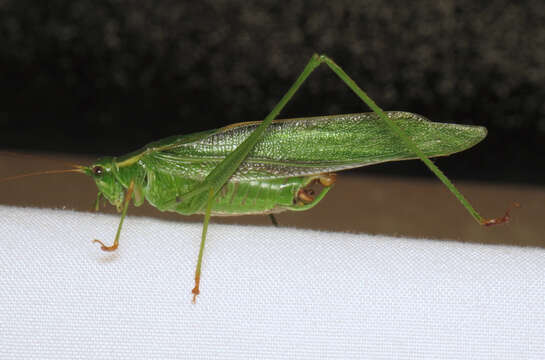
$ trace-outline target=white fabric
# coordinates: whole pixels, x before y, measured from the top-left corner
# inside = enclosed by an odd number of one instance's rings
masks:
[[[434,241],[297,230],[288,228],[210,225],[200,294],[196,305],[191,304],[191,291],[202,225],[163,221],[128,216],[122,233],[120,248],[116,253],[104,253],[91,240],[96,237],[111,243],[119,217],[66,211],[0,207],[0,358],[5,359],[161,359],[184,358],[348,359],[352,358],[383,359],[401,358],[410,359],[545,359],[545,253],[544,249],[476,245],[445,241]]]

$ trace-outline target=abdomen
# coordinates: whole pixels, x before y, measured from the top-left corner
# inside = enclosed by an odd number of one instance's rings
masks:
[[[252,214],[280,212],[297,206],[297,193],[313,180],[314,176],[305,176],[281,179],[259,180],[235,182],[229,180],[216,196],[212,209],[212,214],[218,216]],[[162,211],[172,211],[187,215],[193,214],[186,207],[186,203],[183,201],[172,203],[199,184],[198,181],[179,177],[169,174],[155,172],[148,174],[147,183],[143,190],[146,200],[152,205]],[[203,210],[196,213],[205,213]]]
[[[294,205],[294,200],[299,189],[304,182],[304,178],[290,178],[288,179],[276,179],[265,181],[235,182],[229,182],[220,190],[215,199],[212,208],[212,215],[218,215],[252,214],[267,213],[274,213],[283,211]]]

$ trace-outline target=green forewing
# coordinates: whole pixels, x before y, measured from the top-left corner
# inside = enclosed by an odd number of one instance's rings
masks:
[[[233,181],[246,181],[254,179],[268,179],[307,175],[359,167],[384,162],[417,158],[391,131],[375,113],[363,113],[282,120],[274,121],[249,155],[232,177]],[[158,172],[162,170],[192,179],[201,180],[248,136],[257,127],[258,122],[237,124],[213,131],[203,133],[199,136],[172,138],[151,144],[140,156],[140,160],[144,165],[153,166]],[[447,155],[462,151],[475,145],[486,136],[486,129],[482,127],[432,122],[419,115],[403,112],[387,112],[388,116],[411,137],[412,141],[429,157]]]

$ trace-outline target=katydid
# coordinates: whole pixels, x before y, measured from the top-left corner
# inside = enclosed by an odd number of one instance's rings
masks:
[[[139,150],[124,156],[103,158],[88,166],[78,166],[70,171],[85,173],[93,178],[98,188],[97,208],[101,196],[105,198],[121,212],[121,218],[113,244],[109,247],[99,240],[94,240],[106,251],[114,251],[118,246],[121,229],[131,198],[136,207],[145,201],[162,211],[171,211],[185,215],[204,214],[203,230],[195,275],[195,286],[192,291],[194,303],[199,292],[201,268],[208,224],[212,215],[274,214],[287,210],[299,211],[308,210],[320,202],[335,182],[334,172],[384,162],[411,159],[421,159],[456,197],[479,224],[488,226],[509,221],[508,214],[496,219],[484,219],[438,168],[430,161],[428,157],[444,156],[468,149],[484,139],[487,132],[484,127],[452,124],[434,123],[419,115],[402,112],[385,112],[334,62],[326,56],[315,54],[291,87],[263,121],[239,123],[216,129],[183,136],[175,136],[151,143]],[[373,112],[367,113],[274,120],[312,71],[324,62]],[[315,195],[310,188],[316,184],[321,184],[321,190]]]

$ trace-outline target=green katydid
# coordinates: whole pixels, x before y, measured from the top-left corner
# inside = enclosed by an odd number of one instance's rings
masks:
[[[93,178],[98,188],[97,208],[101,195],[122,213],[113,245],[108,246],[96,239],[104,251],[114,251],[118,246],[121,229],[131,198],[136,207],[145,201],[162,211],[171,211],[186,215],[198,213],[205,215],[193,291],[193,303],[199,293],[201,267],[207,230],[211,215],[272,214],[287,210],[300,211],[310,209],[323,199],[335,181],[334,172],[389,161],[420,159],[450,190],[480,225],[492,225],[509,221],[508,212],[502,218],[484,219],[428,157],[443,156],[468,149],[482,140],[487,134],[485,127],[438,123],[432,122],[419,115],[402,112],[385,112],[334,62],[326,56],[314,54],[295,82],[269,114],[262,122],[237,123],[223,128],[182,136],[174,136],[148,144],[140,150],[121,157],[109,157],[100,159],[90,166],[79,166],[69,171],[85,173]],[[324,62],[373,112],[368,113],[274,120],[312,71]],[[318,194],[312,193],[310,187],[318,182],[322,187]]]

